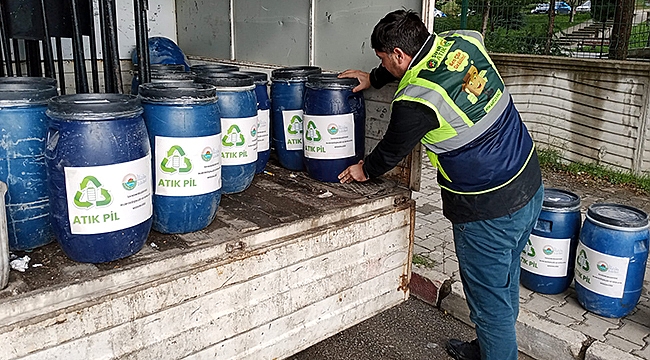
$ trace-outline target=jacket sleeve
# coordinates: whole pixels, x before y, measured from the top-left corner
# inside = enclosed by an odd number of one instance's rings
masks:
[[[391,82],[398,79],[392,75],[386,68],[381,65],[370,72],[370,82],[373,87],[374,88],[378,89]]]
[[[426,133],[439,127],[439,122],[434,111],[425,105],[410,101],[398,101],[393,103],[391,118],[386,132],[382,139],[372,151],[364,160],[363,169],[367,177],[374,178],[379,176],[387,172],[397,165],[403,158],[407,156],[420,141]]]

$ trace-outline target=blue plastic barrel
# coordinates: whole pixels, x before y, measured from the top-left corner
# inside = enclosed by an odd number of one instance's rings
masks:
[[[152,82],[156,82],[155,79],[162,81],[181,80],[185,80],[189,82],[193,81],[192,73],[185,70],[185,66],[181,64],[150,64],[150,73]],[[131,94],[136,95],[138,94],[138,88],[140,84],[139,67],[136,63],[134,66],[134,71],[131,86]]]
[[[326,182],[339,182],[338,175],[349,166],[357,163],[363,159],[365,148],[365,119],[366,115],[364,98],[361,92],[353,93],[352,89],[359,85],[358,79],[338,78],[336,74],[318,74],[308,76],[304,100],[303,135],[304,161],[307,172],[314,179]]]
[[[0,181],[7,183],[8,191],[5,196],[9,246],[10,250],[29,250],[49,243],[55,239],[50,225],[46,167],[44,157],[47,132],[47,101],[57,95],[56,87],[43,78],[8,78],[13,81],[0,81],[0,130],[3,138],[0,144]]]
[[[214,220],[221,197],[221,169],[220,152],[221,124],[215,88],[207,84],[150,83],[140,86],[140,95],[144,111],[143,115],[148,130],[153,156],[154,193],[153,202],[154,210],[153,229],[163,233],[186,233],[200,230],[206,227]]]
[[[132,95],[106,94],[78,94],[55,97],[49,102],[47,114],[50,118],[45,156],[47,166],[53,231],[65,254],[75,261],[99,263],[120,259],[138,252],[143,246],[152,225],[152,179],[150,145],[139,99]]]
[[[578,241],[581,224],[580,203],[580,197],[569,191],[547,187],[544,191],[544,199],[541,212],[533,229],[527,244],[521,255],[521,272],[520,281],[525,287],[536,292],[546,294],[556,294],[564,292],[569,286],[573,280],[575,260],[575,253]]]
[[[585,309],[601,316],[617,318],[629,314],[637,304],[643,289],[643,283],[648,253],[649,238],[648,225],[648,215],[641,210],[629,206],[614,204],[593,204],[588,209],[580,235],[575,266],[575,285],[578,301]]]
[[[268,81],[268,75],[262,72],[246,71],[239,72],[253,77],[255,84],[255,92],[257,100],[258,118],[258,128],[257,137],[258,157],[256,171],[258,174],[263,172],[270,157],[271,150],[270,145],[270,100],[267,87]]]
[[[197,82],[205,83],[215,86],[216,90],[221,117],[222,139],[221,145],[222,175],[222,193],[230,194],[244,191],[252,182],[256,171],[257,153],[257,104],[253,77],[244,74],[224,73],[211,73],[209,74],[197,74]]]
[[[271,74],[271,80],[272,136],[273,146],[276,150],[280,164],[287,169],[295,171],[304,170],[303,142],[303,104],[305,89],[305,84],[309,75],[321,73],[321,68],[313,66],[299,66],[295,67],[287,67],[273,70]]]

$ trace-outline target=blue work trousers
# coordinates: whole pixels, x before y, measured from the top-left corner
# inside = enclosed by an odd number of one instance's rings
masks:
[[[475,325],[483,360],[517,360],[518,356],[515,324],[519,310],[520,255],[529,238],[532,229],[540,213],[543,200],[543,185],[528,204],[514,213],[499,218],[453,225],[455,248],[459,263],[460,275],[470,312],[470,318]]]

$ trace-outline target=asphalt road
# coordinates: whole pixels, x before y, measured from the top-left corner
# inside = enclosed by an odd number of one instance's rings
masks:
[[[471,340],[476,336],[473,328],[438,309],[412,297],[409,300],[311,347],[300,353],[289,358],[289,360],[418,360],[446,360],[451,359],[446,353],[444,346],[448,338],[456,338],[464,340]],[[519,359],[531,360],[533,359],[520,353]]]

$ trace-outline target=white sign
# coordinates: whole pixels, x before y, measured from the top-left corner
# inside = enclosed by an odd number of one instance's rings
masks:
[[[626,281],[629,262],[629,258],[619,257],[604,254],[594,250],[586,246],[580,241],[577,248],[575,270],[575,280],[586,288],[600,295],[616,298],[622,298],[624,294],[624,289]]]
[[[282,113],[283,117],[283,121],[285,140],[285,145],[287,150],[303,150],[303,110],[283,110]]]
[[[221,160],[223,166],[230,165],[238,165],[249,164],[257,161],[257,127],[258,120],[257,116],[245,118],[221,118],[222,130],[222,156]]]
[[[355,155],[355,145],[354,116],[351,112],[350,114],[322,116],[310,115],[304,115],[304,156],[308,158],[317,159],[339,159],[351,157]]]
[[[266,151],[270,149],[270,114],[269,116],[270,110],[266,109],[267,110],[258,110],[258,129],[257,138],[258,152]]]
[[[557,239],[542,237],[531,234],[527,245],[522,252],[521,257],[521,268],[537,275],[552,277],[567,277],[568,269],[570,245],[571,239]]]
[[[103,166],[81,167],[65,167],[64,171],[69,219],[72,234],[96,234],[112,232],[128,228],[139,224],[149,219],[153,214],[152,201],[152,183],[151,156],[149,155],[133,161]]]
[[[221,133],[212,136],[198,137],[188,137],[180,138],[155,136],[155,161],[154,165],[156,170],[155,187],[155,194],[169,196],[190,196],[206,194],[219,190],[221,186]]]

